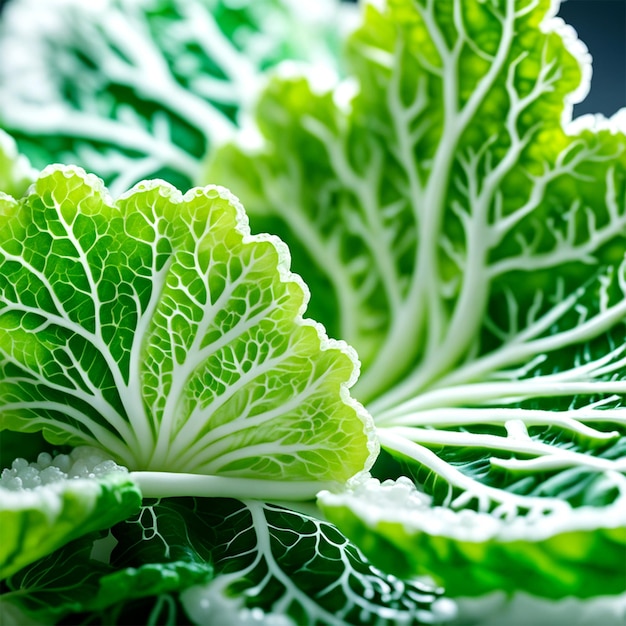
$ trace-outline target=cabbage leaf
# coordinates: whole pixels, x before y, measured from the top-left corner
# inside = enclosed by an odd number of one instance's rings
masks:
[[[10,624],[11,611],[41,624],[55,623],[72,614],[72,623],[107,624],[155,623],[184,624],[183,611],[176,594],[194,585],[204,583],[213,576],[213,568],[211,564],[198,558],[190,550],[183,554],[184,558],[180,560],[165,557],[162,553],[147,554],[145,561],[135,566],[124,566],[123,562],[107,562],[93,558],[98,542],[111,542],[112,534],[108,539],[97,534],[88,535],[67,544],[58,550],[12,576],[3,582],[2,604]]]
[[[371,566],[356,546],[331,525],[307,514],[256,501],[198,498],[169,498],[144,501],[141,511],[111,528],[108,539],[95,537],[114,546],[105,560],[94,560],[94,535],[87,536],[66,546],[6,580],[3,597],[5,604],[45,623],[52,623],[71,614],[72,623],[107,624],[152,623],[179,624],[272,624],[284,626],[309,623],[339,624],[352,623],[404,624],[441,623],[454,615],[454,604],[441,597],[441,589],[428,582],[404,582]]]
[[[626,551],[626,531],[619,510],[623,502],[604,507],[584,506],[575,508],[566,506],[551,514],[504,519],[469,509],[458,512],[443,506],[435,506],[407,477],[381,484],[377,479],[364,480],[339,494],[324,493],[320,495],[321,505],[359,546],[381,542],[376,561],[381,567],[410,576],[417,572],[445,583],[450,596],[477,596],[495,590],[511,593],[521,590],[535,597],[554,599],[569,597],[586,598],[619,594],[623,592],[624,555]]]
[[[436,506],[449,509],[448,524],[431,537],[423,537],[425,511],[390,507],[384,498],[368,498],[370,513],[353,493],[321,496],[325,513],[363,546],[372,560],[394,566],[386,557],[391,535],[409,557],[395,559],[397,573],[433,571],[436,561],[457,595],[476,595],[503,588],[530,588],[541,595],[598,593],[600,585],[584,588],[577,573],[596,561],[623,586],[623,565],[597,546],[609,535],[622,558],[626,511],[626,117],[623,110],[609,120],[597,116],[571,122],[572,104],[587,93],[591,61],[573,31],[554,16],[560,3],[547,0],[391,0],[363,5],[363,24],[349,40],[346,58],[350,79],[319,91],[304,74],[278,70],[259,101],[255,118],[265,141],[256,148],[246,132],[211,156],[205,174],[234,188],[247,206],[252,224],[269,228],[290,244],[294,266],[312,289],[311,313],[358,350],[363,372],[353,392],[373,415],[384,452],[372,473],[383,480],[408,475],[431,499],[432,516],[438,519]],[[554,587],[535,585],[514,573],[539,550],[529,519],[558,518],[558,529],[579,541],[578,565]],[[467,513],[490,516],[497,524],[519,524],[521,546],[478,533],[469,547],[456,539],[455,529]],[[509,581],[489,573],[491,557],[481,566],[481,554],[501,554]],[[580,529],[576,521],[589,506],[595,523]],[[462,568],[472,568],[474,580],[458,578]],[[433,556],[437,541],[449,543]]]
[[[300,278],[290,273],[287,247],[272,236],[250,235],[242,207],[227,190],[213,186],[193,189],[184,195],[160,181],[141,183],[114,204],[99,179],[73,166],[52,166],[43,171],[29,194],[19,201],[3,195],[0,220],[0,429],[28,432],[41,431],[53,445],[94,445],[131,470],[144,495],[224,495],[304,500],[370,465],[376,452],[369,415],[348,394],[357,374],[356,356],[344,343],[330,340],[319,325],[303,318],[308,293]]]
[[[58,455],[52,463],[50,456],[43,452],[36,463],[29,464],[23,459],[16,460],[11,469],[5,469],[0,479],[0,526],[2,530],[2,542],[0,546],[0,580],[13,574],[74,539],[97,530],[105,529],[137,512],[141,504],[141,494],[125,468],[119,467],[98,450],[78,448],[69,455]]]
[[[190,499],[173,498],[146,504],[138,517],[117,526],[112,532],[120,538],[120,545],[135,545],[139,548],[148,543],[141,538],[152,537],[152,543],[161,544],[179,537],[180,523],[186,523],[189,539],[196,551],[214,564],[216,576],[206,584],[188,588],[181,596],[182,604],[194,623],[207,624],[219,614],[217,622],[238,624],[253,620],[262,611],[268,623],[290,624],[397,623],[437,623],[452,616],[454,610],[449,600],[441,599],[441,590],[430,583],[404,582],[371,566],[357,547],[331,525],[307,514],[257,501]]]
[[[344,62],[326,57],[323,64],[348,76],[326,88],[316,72],[284,64],[261,80],[257,72],[286,57],[311,59],[312,43],[292,19],[298,4],[108,0],[91,4],[54,0],[62,27],[13,22],[36,34],[28,59],[11,53],[21,47],[4,27],[0,45],[12,42],[3,65],[0,122],[18,129],[20,144],[38,164],[61,158],[83,162],[110,181],[116,196],[132,182],[155,173],[185,188],[191,179],[203,186],[183,196],[162,183],[141,183],[114,203],[96,180],[75,167],[46,169],[27,198],[0,197],[0,368],[0,428],[43,432],[54,444],[95,444],[129,468],[145,496],[238,496],[242,501],[200,498],[149,503],[132,529],[148,545],[160,517],[177,520],[177,535],[193,533],[196,509],[213,523],[204,557],[216,566],[217,578],[182,592],[157,586],[144,599],[129,598],[84,619],[118,622],[134,612],[168,623],[211,621],[211,602],[222,619],[290,622],[430,621],[451,616],[433,609],[433,586],[415,588],[375,569],[406,577],[428,574],[470,602],[502,593],[562,605],[564,598],[594,602],[623,591],[626,509],[626,112],[571,122],[572,104],[586,95],[591,61],[575,33],[556,18],[557,0],[383,0],[363,4],[361,26],[349,39]],[[251,236],[242,210],[230,194],[205,182],[225,183],[242,198],[256,232],[274,232],[290,245],[294,268],[311,287],[310,315],[357,349],[364,373],[356,384],[356,356],[345,344],[328,340],[320,327],[302,319],[309,293],[290,272],[287,250],[272,236]],[[310,499],[320,488],[319,505],[340,531],[318,519],[247,498]],[[374,462],[376,438],[384,448],[371,474],[340,483]],[[205,48],[220,44],[238,71]],[[363,408],[349,396],[349,388],[375,418],[377,437]],[[273,32],[259,55],[257,31]],[[246,116],[264,82],[253,123]],[[194,28],[212,28],[213,38],[198,38]],[[323,19],[320,51],[328,49]],[[25,77],[39,76],[37,94]],[[341,533],[364,550],[366,561]]]
[[[336,50],[355,10],[334,0],[317,0],[313,5],[292,0],[89,0],[13,0],[5,9],[0,25],[0,123],[16,137],[21,149],[40,169],[53,162],[75,163],[103,178],[116,196],[144,178],[164,178],[182,189],[189,189],[208,146],[229,136],[235,127],[245,122],[245,112],[263,80],[263,71],[283,59],[307,60],[332,75],[338,71]]]

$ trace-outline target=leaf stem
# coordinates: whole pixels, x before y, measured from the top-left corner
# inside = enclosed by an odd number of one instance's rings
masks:
[[[310,481],[283,481],[180,473],[135,471],[130,473],[131,478],[137,483],[144,497],[151,498],[194,496],[195,497],[225,497],[242,499],[277,500],[275,499],[304,501],[314,499],[319,491],[332,488],[336,485],[331,481],[324,482]]]
[[[523,496],[485,485],[461,472],[425,447],[411,441],[389,429],[381,428],[378,432],[381,444],[385,449],[396,452],[429,469],[443,479],[450,487],[448,494],[442,505],[456,509],[463,508],[473,500],[477,502],[479,512],[490,512],[495,504],[499,505],[496,510],[500,509],[508,513],[527,510],[535,514],[540,514],[570,509],[569,503],[555,498],[543,498],[528,496]],[[461,494],[455,497],[454,490],[460,490]]]

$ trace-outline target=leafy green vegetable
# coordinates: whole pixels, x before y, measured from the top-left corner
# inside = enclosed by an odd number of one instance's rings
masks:
[[[438,565],[456,594],[477,594],[503,588],[529,588],[542,595],[599,593],[601,585],[582,588],[579,573],[600,558],[606,574],[624,573],[622,565],[597,549],[608,535],[619,544],[626,524],[626,405],[626,115],[570,122],[572,104],[586,93],[590,62],[575,33],[554,16],[559,4],[545,0],[390,0],[364,5],[363,24],[348,41],[347,64],[354,76],[330,90],[320,92],[302,75],[277,71],[260,100],[255,114],[264,143],[252,147],[247,134],[212,154],[205,175],[230,186],[243,199],[255,227],[268,228],[289,243],[295,268],[312,288],[311,314],[358,350],[363,372],[354,392],[374,417],[383,449],[390,453],[373,469],[376,476],[386,479],[407,475],[440,506],[451,508],[449,525],[439,534],[451,550],[448,561],[430,551],[439,538],[421,535],[423,512],[396,511],[374,497],[361,507],[355,494],[322,500],[327,515],[362,545],[375,562],[382,560],[398,573],[433,571]],[[558,532],[575,536],[582,547],[571,575],[556,581],[553,567],[543,571],[553,584],[536,585],[516,575],[540,549],[528,520],[546,514],[558,519]],[[466,508],[493,517],[494,523],[520,525],[519,546],[492,535],[462,547],[454,531]],[[492,558],[481,564],[480,554],[498,554],[509,578],[489,575]],[[408,556],[391,561],[385,555],[391,536]],[[581,529],[576,523],[585,507],[595,507],[594,523]],[[464,585],[457,575],[465,567],[475,578]],[[560,537],[545,538],[552,546]]]
[[[144,495],[162,497],[110,532],[119,543],[103,565],[94,564],[85,539],[61,549],[83,554],[75,592],[57,596],[60,620],[85,623],[147,622],[378,623],[433,622],[453,614],[430,585],[404,583],[375,567],[406,577],[428,574],[461,597],[461,621],[480,621],[478,603],[532,601],[547,610],[593,616],[603,598],[619,611],[626,540],[626,114],[571,123],[571,105],[587,91],[591,62],[572,31],[554,17],[559,2],[548,0],[394,0],[364,4],[362,25],[347,41],[347,79],[323,89],[314,69],[282,65],[267,78],[259,73],[283,58],[321,58],[326,70],[345,66],[326,52],[336,48],[325,16],[311,32],[296,27],[297,2],[103,0],[86,8],[74,0],[54,0],[60,26],[32,29],[27,20],[0,32],[0,50],[15,50],[37,32],[32,56],[3,64],[0,121],[18,130],[21,144],[35,160],[80,160],[121,190],[148,173],[186,187],[189,181],[226,183],[245,201],[255,231],[272,232],[290,243],[295,267],[312,289],[311,315],[358,350],[364,374],[356,385],[356,354],[302,317],[309,293],[289,271],[287,250],[272,236],[251,236],[241,206],[221,187],[196,188],[183,197],[163,183],[141,183],[114,204],[97,181],[74,167],[46,169],[27,198],[0,195],[0,426],[28,435],[41,431],[54,445],[96,445],[130,468]],[[48,592],[27,585],[27,573],[43,566],[42,582],[55,585],[46,562],[54,553],[10,577],[9,607],[37,616]],[[319,505],[337,528],[316,518],[251,499],[311,499],[320,488]],[[383,453],[369,476],[349,477],[371,466],[378,449],[370,419],[348,392],[351,387],[374,417]],[[254,125],[246,116],[263,83]],[[17,0],[10,24],[30,2]]]
[[[320,499],[322,506],[358,545],[380,544],[375,554],[378,566],[410,576],[416,571],[445,582],[447,591],[453,596],[476,596],[493,589],[511,592],[523,590],[533,595],[555,599],[572,595],[583,598],[621,593],[624,589],[624,556],[626,552],[626,529],[619,509],[623,503],[601,508],[590,506],[575,508],[564,506],[550,514],[503,519],[468,509],[458,512],[446,507],[433,507],[430,498],[419,492],[408,478],[381,484],[375,478],[363,482],[342,494],[321,493]]]
[[[159,605],[172,606],[172,592],[179,592],[193,585],[204,583],[213,576],[213,568],[209,563],[184,555],[186,559],[175,561],[162,555],[153,562],[147,560],[138,567],[120,567],[120,563],[102,562],[92,557],[97,542],[108,541],[95,535],[89,535],[67,544],[52,554],[21,570],[5,582],[2,597],[5,603],[19,610],[26,615],[43,623],[57,623],[66,616],[77,614],[82,617],[73,618],[72,623],[95,623],[100,618],[106,623],[136,623],[129,617],[133,612],[150,606],[158,612]]]
[[[206,176],[233,184],[251,216],[272,215],[297,250],[308,254],[310,263],[299,267],[316,298],[317,283],[330,284],[334,307],[321,318],[359,351],[364,371],[359,384],[360,395],[383,415],[453,375],[455,384],[472,381],[546,351],[529,342],[547,331],[545,314],[559,293],[573,297],[549,322],[557,323],[585,297],[574,288],[603,273],[594,260],[613,261],[613,275],[623,257],[625,140],[623,134],[585,131],[571,137],[560,126],[565,102],[582,74],[558,33],[540,34],[537,29],[548,2],[459,3],[448,0],[437,4],[392,0],[383,14],[367,4],[364,26],[351,38],[348,58],[358,79],[358,92],[348,103],[336,104],[342,84],[333,92],[315,94],[305,77],[274,78],[258,105],[257,122],[267,140],[262,151],[248,155],[234,145],[215,153]],[[603,331],[624,312],[609,306]],[[512,279],[525,282],[515,294],[509,293]],[[478,368],[492,352],[501,358]]]
[[[103,177],[116,196],[144,178],[162,177],[185,190],[199,170],[206,147],[229,136],[237,124],[245,123],[245,112],[263,80],[262,71],[283,59],[308,60],[324,71],[334,74],[341,30],[346,29],[354,12],[353,7],[331,0],[304,3],[293,0],[98,0],[87,2],[80,0],[12,0],[5,10],[0,27],[0,123],[15,134],[23,151],[41,168],[52,162],[76,163]]]
[[[428,583],[405,583],[370,566],[358,549],[331,525],[307,515],[255,501],[241,502],[229,499],[173,498],[146,502],[139,514],[110,529],[116,544],[106,564],[93,559],[93,535],[71,543],[7,580],[3,598],[27,614],[49,624],[73,613],[72,623],[131,623],[133,612],[150,608],[165,617],[164,623],[261,623],[292,624],[317,623],[333,624],[350,623],[408,624],[439,623],[453,615],[455,605],[441,597],[441,590]]]
[[[356,376],[356,356],[345,344],[327,339],[320,326],[301,317],[306,305],[306,286],[288,270],[289,256],[285,245],[268,235],[250,236],[242,207],[225,189],[212,186],[189,191],[184,197],[165,183],[141,183],[113,205],[100,181],[76,167],[53,166],[42,172],[29,196],[18,202],[5,196],[0,221],[0,429],[43,432],[52,443],[96,446],[133,471],[144,495],[231,495],[294,499],[310,499],[323,485],[345,480],[371,462],[376,451],[368,416],[347,393]]]
[[[218,575],[208,585],[189,588],[181,597],[182,604],[195,623],[208,623],[216,610],[224,622],[241,623],[260,610],[276,619],[282,615],[285,624],[396,623],[428,623],[449,617],[452,610],[449,602],[439,598],[441,591],[429,584],[405,583],[374,568],[365,560],[359,550],[331,525],[308,515],[257,501],[190,499],[175,498],[145,506],[138,519],[116,526],[114,535],[127,534],[119,544],[131,545],[133,535],[137,546],[148,543],[167,544],[180,541],[180,526],[183,522],[187,529],[187,538],[194,552],[213,562]]]
[[[107,528],[135,513],[141,505],[141,495],[125,469],[117,466],[96,449],[78,448],[69,455],[60,455],[52,459],[46,452],[40,455],[37,463],[28,464],[24,459],[15,460],[11,469],[5,469],[0,480],[0,526],[2,530],[2,542],[0,546],[0,579],[10,576],[25,566],[50,553],[75,538],[93,531]]]

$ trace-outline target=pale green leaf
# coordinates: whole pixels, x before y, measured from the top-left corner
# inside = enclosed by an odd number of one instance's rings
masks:
[[[598,524],[605,514],[622,530],[626,523],[609,515],[626,495],[626,413],[626,110],[607,120],[599,116],[571,123],[572,104],[586,94],[591,60],[574,32],[554,17],[560,3],[547,0],[390,0],[364,3],[362,25],[349,40],[346,59],[350,78],[325,91],[316,88],[306,74],[278,70],[258,102],[255,119],[264,142],[254,145],[248,133],[210,155],[206,176],[232,186],[246,203],[253,224],[271,229],[289,243],[295,267],[312,289],[312,314],[358,350],[364,371],[354,392],[374,417],[385,455],[373,469],[376,476],[387,479],[407,475],[455,517],[465,509],[490,516],[497,522],[554,512],[564,525],[584,507],[595,507]],[[488,585],[454,577],[455,594],[465,581],[468,592],[527,584],[512,571]],[[597,565],[615,573],[613,556],[591,548],[579,558],[580,569]],[[579,577],[544,593],[599,593],[600,586],[583,586]],[[418,555],[397,558],[398,571],[421,572]],[[599,526],[584,529],[582,546],[604,541]],[[384,557],[387,541],[379,538],[368,552],[372,558]],[[528,533],[519,553],[535,554],[536,542]],[[381,519],[394,520],[394,512],[381,506]]]

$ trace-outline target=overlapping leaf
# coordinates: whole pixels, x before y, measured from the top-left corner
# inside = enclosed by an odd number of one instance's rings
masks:
[[[516,517],[513,513],[503,518],[471,510],[455,511],[447,506],[436,506],[406,478],[381,484],[376,480],[365,481],[341,494],[322,493],[320,497],[322,508],[357,544],[373,546],[370,554],[378,566],[405,576],[426,574],[446,583],[446,588],[452,597],[482,596],[499,590],[511,595],[522,591],[532,596],[554,600],[567,597],[588,598],[623,594],[624,554],[626,550],[626,530],[620,510],[624,502],[602,507],[592,505],[573,507],[563,501],[552,511]],[[546,481],[543,486],[559,494],[571,491],[565,477]],[[445,490],[441,476],[436,476],[435,492]],[[505,506],[516,497],[502,489]],[[586,480],[578,491],[593,491]],[[481,469],[476,462],[474,469],[478,475]],[[434,487],[427,478],[427,488]]]
[[[6,8],[0,28],[0,124],[11,130],[19,140],[20,147],[40,168],[52,162],[76,163],[103,177],[116,196],[143,178],[162,177],[186,190],[195,177],[207,146],[229,135],[239,123],[239,112],[256,96],[262,70],[283,59],[308,60],[331,72],[336,71],[336,55],[342,23],[347,26],[352,7],[332,0],[320,0],[313,6],[288,0],[258,0],[233,3],[222,0],[101,0],[86,3],[79,0],[15,0]]]
[[[125,468],[120,468],[96,450],[78,449],[70,455],[60,455],[53,466],[49,463],[28,465],[24,458],[16,461],[20,471],[5,469],[0,480],[0,525],[3,539],[0,548],[0,580],[8,577],[74,539],[97,530],[104,529],[136,513],[141,503],[141,494]],[[20,474],[24,478],[16,478],[12,474]]]
[[[111,528],[109,539],[97,539],[114,547],[105,561],[94,561],[93,535],[71,544],[16,574],[4,584],[3,601],[42,621],[54,622],[65,617],[68,622],[89,624],[158,623],[235,624],[250,623],[271,624],[403,624],[442,623],[454,614],[454,607],[433,584],[405,582],[376,570],[336,528],[309,515],[254,501],[242,502],[228,499],[176,498],[145,502],[139,514]]]
[[[40,176],[31,195],[19,201],[4,197],[0,228],[0,427],[28,432],[42,430],[53,443],[95,445],[131,469],[202,474],[232,478],[248,494],[261,497],[265,490],[279,498],[282,481],[288,492],[281,497],[311,498],[323,482],[346,479],[365,465],[375,450],[367,415],[348,395],[357,370],[353,353],[342,343],[329,340],[317,324],[301,318],[307,298],[305,285],[288,271],[287,247],[271,236],[250,236],[242,208],[224,188],[193,189],[184,196],[161,182],[141,184],[113,205],[99,180],[73,167],[50,167]],[[144,495],[150,492],[146,481],[166,489],[167,479],[146,472]]]
[[[488,352],[504,342],[501,337],[482,338],[491,326],[486,312],[498,307],[497,323],[517,324],[522,333],[535,298],[555,298],[558,284],[565,294],[598,270],[590,266],[597,260],[619,264],[623,259],[625,214],[624,193],[626,158],[624,134],[584,131],[573,137],[564,133],[561,118],[568,115],[567,95],[581,82],[581,69],[557,32],[542,34],[536,26],[547,10],[547,2],[460,3],[449,0],[443,3],[392,1],[382,14],[368,4],[363,27],[351,38],[349,60],[358,79],[358,95],[341,106],[341,84],[334,93],[315,94],[305,78],[276,78],[265,93],[256,112],[259,125],[267,140],[261,153],[249,155],[234,146],[217,153],[207,175],[234,184],[252,216],[270,216],[281,223],[280,233],[308,258],[297,267],[311,286],[321,318],[357,349],[365,366],[359,393],[381,410],[419,393],[470,357]],[[521,286],[507,311],[501,301],[512,281]]]
[[[304,514],[261,502],[220,499],[165,499],[145,506],[139,517],[115,528],[114,533],[126,550],[112,553],[115,560],[134,550],[151,549],[150,545],[191,550],[214,564],[217,577],[206,585],[189,588],[181,597],[182,603],[194,623],[210,623],[218,614],[222,623],[244,623],[260,611],[282,624],[436,623],[451,617],[453,609],[433,585],[404,582],[371,566],[356,547],[331,525]],[[182,522],[187,526],[186,538],[181,538],[179,529]]]
[[[313,313],[358,350],[364,370],[355,392],[374,416],[382,445],[402,462],[376,468],[383,479],[409,473],[439,504],[458,510],[469,508],[503,519],[564,509],[564,505],[606,507],[606,527],[626,527],[622,505],[626,478],[624,465],[626,369],[626,144],[623,111],[610,120],[595,118],[570,125],[571,105],[587,88],[590,61],[574,33],[555,18],[556,4],[547,0],[392,0],[365,5],[363,25],[350,40],[347,60],[355,80],[319,94],[304,76],[276,75],[258,104],[257,121],[265,140],[261,149],[246,148],[245,140],[218,151],[207,165],[208,177],[218,177],[238,190],[256,224],[265,224],[291,244],[295,266],[311,287]],[[382,517],[393,515],[381,505]]]
[[[154,623],[181,624],[188,620],[176,598],[180,592],[193,585],[205,583],[212,578],[213,569],[211,564],[198,558],[189,550],[181,554],[158,549],[153,555],[144,549],[143,559],[135,567],[125,564],[123,558],[110,562],[92,558],[98,543],[111,543],[114,539],[92,534],[64,546],[52,554],[23,569],[4,582],[2,590],[2,599],[5,604],[42,623],[63,623],[64,617],[75,624],[91,624]]]

